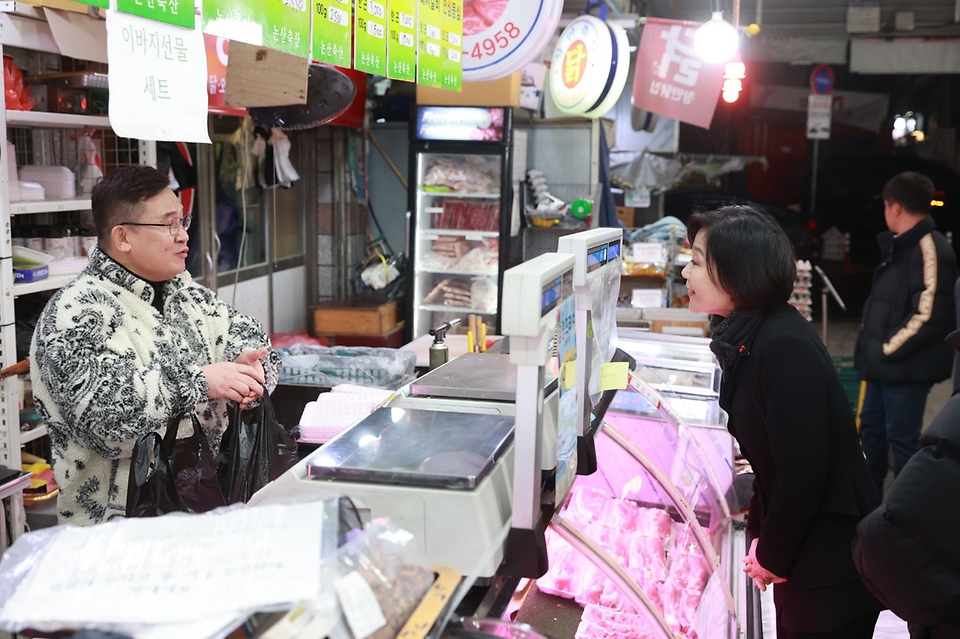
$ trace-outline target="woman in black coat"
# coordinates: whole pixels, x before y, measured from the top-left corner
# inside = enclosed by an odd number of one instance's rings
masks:
[[[752,539],[744,570],[762,588],[774,583],[778,639],[811,638],[870,639],[881,607],[863,585],[852,561],[851,546],[857,523],[880,503],[860,448],[851,408],[831,359],[814,329],[788,302],[796,276],[794,251],[784,232],[770,217],[749,207],[728,207],[692,216],[688,228],[694,258],[684,270],[692,311],[712,313],[713,350],[723,370],[719,404],[729,415],[728,427],[756,474],[747,526]]]

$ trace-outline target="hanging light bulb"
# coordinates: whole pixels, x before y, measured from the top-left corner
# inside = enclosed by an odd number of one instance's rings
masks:
[[[735,27],[724,20],[720,11],[714,11],[710,20],[701,26],[694,36],[694,48],[698,56],[705,61],[712,64],[724,62],[731,58],[737,50],[739,42],[739,36]]]

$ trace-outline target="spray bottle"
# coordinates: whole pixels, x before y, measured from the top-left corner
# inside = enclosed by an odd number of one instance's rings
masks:
[[[434,340],[429,349],[429,369],[431,371],[448,362],[449,358],[449,349],[443,340],[446,335],[447,331],[460,322],[460,317],[449,322],[445,322],[429,331],[430,335],[434,336]]]

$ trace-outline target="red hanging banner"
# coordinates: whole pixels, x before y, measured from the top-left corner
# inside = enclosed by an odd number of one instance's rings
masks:
[[[638,49],[633,91],[633,104],[637,108],[709,129],[723,84],[724,64],[707,64],[695,53],[693,43],[694,35],[702,23],[648,18],[644,27]]]

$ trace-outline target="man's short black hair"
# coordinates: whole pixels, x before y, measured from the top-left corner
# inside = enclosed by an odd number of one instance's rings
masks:
[[[99,244],[104,245],[108,243],[112,229],[121,222],[136,221],[139,216],[141,203],[158,195],[169,186],[169,177],[152,167],[143,165],[131,165],[114,169],[95,185],[92,194],[92,211]]]
[[[767,214],[748,206],[727,206],[713,211],[694,213],[687,222],[688,237],[692,245],[698,233],[705,230],[706,264],[711,280],[722,288],[732,299],[735,309],[744,312],[765,312],[789,300],[797,276],[795,251],[790,241],[778,223]]]
[[[882,193],[883,200],[890,204],[900,204],[904,210],[915,215],[922,215],[929,214],[931,210],[931,203],[935,196],[935,187],[931,179],[924,175],[916,172],[904,172],[893,177],[886,184]]]

